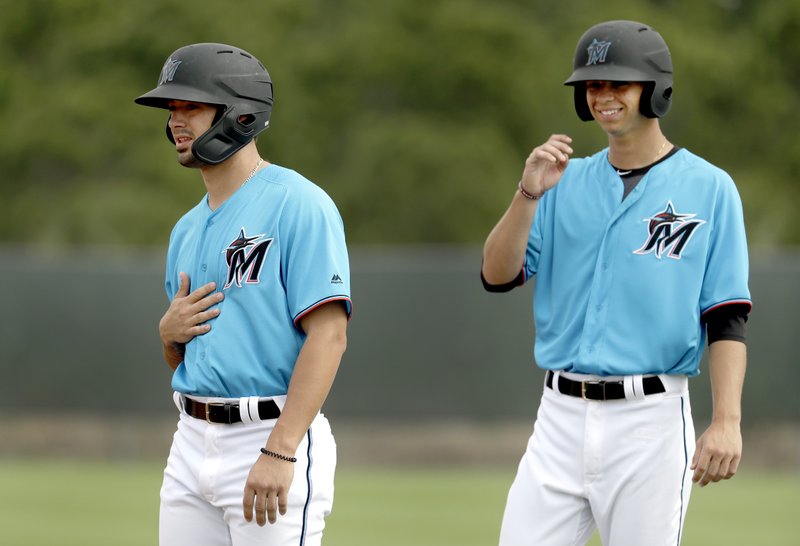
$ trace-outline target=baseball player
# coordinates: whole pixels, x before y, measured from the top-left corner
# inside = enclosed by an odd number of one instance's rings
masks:
[[[263,65],[248,52],[226,44],[204,43],[185,46],[172,53],[163,66],[156,88],[135,99],[138,104],[170,110],[166,130],[181,165],[199,169],[208,194],[176,223],[170,238],[166,266],[166,292],[171,302],[159,325],[165,359],[173,370],[172,385],[180,415],[161,489],[160,540],[161,545],[320,545],[324,521],[332,506],[336,449],[328,422],[320,412],[345,350],[347,321],[350,313],[349,266],[342,221],[334,203],[321,189],[296,172],[261,159],[254,139],[268,127],[273,101],[272,80]]]
[[[534,277],[535,361],[547,371],[535,427],[508,495],[500,537],[500,545],[584,545],[596,528],[605,546],[679,545],[692,482],[704,485],[734,476],[741,457],[740,402],[746,363],[744,324],[751,305],[748,287],[748,259],[741,200],[729,174],[665,138],[658,121],[670,108],[672,93],[672,62],[666,43],[651,26],[631,21],[609,21],[591,27],[578,41],[571,77],[564,83],[574,88],[575,107],[581,120],[594,120],[608,137],[608,147],[587,158],[573,158],[572,138],[556,133],[530,153],[510,206],[489,235],[484,247],[482,277],[488,291],[507,291]],[[686,378],[696,375],[706,341],[710,348],[710,371],[714,414],[709,428],[695,441]]]

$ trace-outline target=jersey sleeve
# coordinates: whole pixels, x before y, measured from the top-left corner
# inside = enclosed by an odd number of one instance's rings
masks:
[[[349,261],[342,219],[332,200],[320,188],[313,188],[317,191],[304,191],[302,195],[294,195],[283,212],[280,226],[282,245],[282,280],[285,285],[289,310],[295,326],[299,328],[300,322],[305,315],[324,304],[333,301],[343,301],[349,318],[351,310]]]
[[[732,180],[726,174],[726,179],[720,188],[714,212],[714,222],[707,260],[707,264],[700,295],[700,311],[704,315],[708,312],[726,305],[744,304],[748,312],[751,306],[751,298],[748,286],[749,266],[748,251],[741,200]]]

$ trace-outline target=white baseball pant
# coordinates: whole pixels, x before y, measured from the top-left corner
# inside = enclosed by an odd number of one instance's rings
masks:
[[[276,546],[320,546],[326,517],[332,509],[336,458],[336,446],[328,421],[322,414],[317,416],[296,453],[294,477],[289,493],[287,514],[282,517],[279,513],[277,522],[260,527],[253,521],[248,523],[244,518],[242,504],[245,483],[253,464],[260,454],[260,448],[264,446],[276,420],[248,423],[216,424],[192,417],[182,411],[165,470],[161,493],[159,532],[161,546],[245,546],[249,545]],[[286,397],[278,397],[274,399],[282,409]],[[239,402],[239,400],[213,399],[217,401]],[[203,403],[209,399],[196,398]]]
[[[692,484],[690,466],[695,447],[687,378],[683,376],[660,376],[667,392],[643,396],[641,386],[641,376],[600,377],[563,373],[564,377],[575,380],[625,380],[626,400],[588,401],[545,387],[532,434],[509,492],[500,535],[500,546],[584,546],[596,528],[605,546],[679,545]]]

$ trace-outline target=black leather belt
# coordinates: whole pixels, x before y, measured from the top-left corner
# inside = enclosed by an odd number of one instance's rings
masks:
[[[620,381],[575,381],[560,375],[558,382],[558,393],[578,397],[586,400],[603,401],[625,399],[624,383]],[[665,392],[665,387],[658,376],[643,377],[642,383],[645,395]],[[546,386],[552,389],[554,373],[549,369],[546,374]]]
[[[242,422],[240,414],[239,404],[233,403],[212,402],[207,404],[199,402],[185,396],[181,396],[184,410],[190,416],[207,421],[211,423],[226,424],[230,424]],[[280,410],[277,404],[272,400],[258,401],[258,406],[259,416],[261,420],[277,419],[280,415]]]

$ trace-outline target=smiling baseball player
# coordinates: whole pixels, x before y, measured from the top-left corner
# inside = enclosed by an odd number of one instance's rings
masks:
[[[180,165],[199,169],[208,194],[178,221],[171,234],[166,265],[166,291],[171,302],[159,325],[166,361],[174,371],[172,382],[180,415],[161,488],[160,541],[161,545],[320,545],[325,519],[332,506],[336,449],[330,427],[320,409],[330,389],[346,345],[346,327],[350,309],[349,266],[342,221],[332,200],[318,187],[296,172],[262,160],[254,139],[267,128],[273,104],[272,82],[264,66],[252,55],[236,47],[205,42],[177,49],[165,62],[156,88],[135,99],[141,105],[168,109],[167,137],[174,145]]]
[[[608,147],[587,158],[573,159],[572,138],[555,134],[529,154],[513,201],[485,242],[481,276],[488,291],[507,291],[534,277],[535,362],[547,372],[534,430],[508,496],[500,538],[501,546],[584,545],[596,527],[604,544],[616,546],[679,545],[693,479],[702,486],[735,475],[741,455],[740,402],[746,364],[744,325],[750,308],[747,249],[741,202],[733,181],[724,171],[668,141],[658,122],[668,112],[672,97],[672,61],[664,39],[648,25],[630,21],[610,21],[593,26],[580,38],[567,84],[573,87],[576,111],[583,121],[594,120],[608,137]],[[710,347],[710,372],[714,403],[712,423],[695,442],[687,379],[696,375],[706,340]]]

